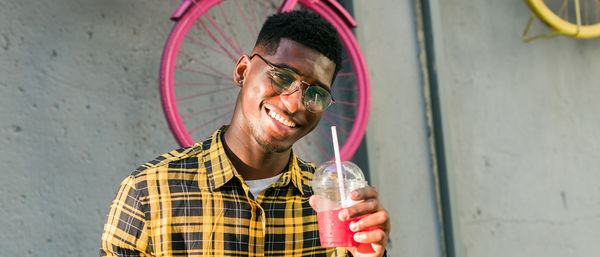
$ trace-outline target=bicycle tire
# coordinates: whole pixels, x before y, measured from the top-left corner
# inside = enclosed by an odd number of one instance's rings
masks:
[[[338,125],[340,140],[340,153],[343,160],[349,160],[357,149],[364,135],[370,107],[370,91],[368,75],[362,53],[346,20],[325,2],[309,0],[299,0],[296,6],[284,5],[288,8],[282,8],[283,1],[279,3],[263,0],[261,4],[254,6],[259,1],[245,0],[202,0],[193,4],[174,26],[166,42],[162,57],[159,77],[162,106],[170,128],[178,143],[185,148],[203,139],[194,140],[193,133],[203,130],[199,135],[208,136],[210,132],[229,121],[235,101],[237,90],[228,90],[236,88],[230,75],[239,55],[249,52],[260,27],[259,20],[263,20],[269,14],[301,7],[318,13],[332,24],[336,28],[344,46],[345,54],[352,65],[344,67],[336,79],[332,92],[338,103],[327,110],[317,128],[293,146],[301,158],[317,163],[331,159],[333,151],[331,144],[323,144],[331,139],[326,130],[332,124]],[[198,88],[206,87],[202,93],[193,92],[194,85]],[[239,12],[234,16],[228,17],[226,10]],[[185,102],[195,98],[203,98],[192,104]],[[235,33],[235,29],[244,30],[247,35]],[[201,111],[197,111],[195,105],[205,105]],[[260,14],[257,6],[263,8],[261,18],[256,17]],[[250,46],[244,47],[239,43],[247,41]],[[192,36],[193,31],[203,32]],[[186,52],[188,46],[194,53]],[[218,127],[205,128],[212,124]],[[210,65],[206,63],[205,59],[210,59]],[[224,73],[219,67],[228,71]]]
[[[562,18],[554,11],[546,5],[543,0],[526,0],[526,2],[530,8],[536,15],[538,17],[556,31],[561,32],[568,35],[572,35],[572,37],[585,39],[586,38],[592,38],[600,36],[600,22],[593,24],[581,25],[577,33],[577,24],[569,21]]]

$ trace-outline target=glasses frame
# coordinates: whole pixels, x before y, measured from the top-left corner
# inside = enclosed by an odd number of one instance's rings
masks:
[[[301,91],[302,93],[302,102],[307,110],[313,113],[321,113],[325,111],[328,107],[335,103],[335,99],[334,99],[330,89],[320,85],[313,85],[303,80],[299,80],[300,75],[295,72],[291,70],[287,69],[297,78],[296,81],[287,88],[283,90],[277,86],[273,86],[273,78],[274,74],[270,72],[268,74],[271,79],[271,87],[275,92],[282,91],[277,94],[282,95],[290,95],[301,89],[301,84],[307,85],[305,89]],[[319,112],[313,111],[306,105],[304,98],[307,91],[311,87],[316,87],[324,89],[328,93],[331,100],[326,106],[324,106],[323,110]],[[256,53],[249,57],[253,60],[253,57],[257,56],[264,62],[274,71],[279,71],[283,69],[274,64],[267,60],[259,54]],[[297,81],[301,82],[296,85],[296,86],[289,91],[292,86],[293,87],[296,82]],[[284,92],[288,91],[290,92]]]

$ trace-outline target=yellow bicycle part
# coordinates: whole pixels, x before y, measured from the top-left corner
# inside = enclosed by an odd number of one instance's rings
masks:
[[[543,0],[526,0],[526,2],[534,13],[534,16],[538,17],[556,31],[557,33],[537,35],[528,39],[526,35],[532,22],[534,17],[531,18],[527,27],[523,35],[523,40],[527,42],[540,37],[552,37],[558,35],[563,35],[578,38],[591,38],[600,36],[600,23],[589,25],[581,25],[581,17],[579,4],[579,0],[575,0],[575,8],[577,24],[573,24],[558,16],[557,14],[547,7]]]

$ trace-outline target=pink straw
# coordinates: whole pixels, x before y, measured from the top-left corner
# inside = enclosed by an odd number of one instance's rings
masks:
[[[338,139],[337,135],[336,126],[331,126],[332,135],[333,143],[335,158],[337,174],[337,178],[339,186],[341,202],[342,203],[342,207],[346,207],[344,203],[346,199],[345,194],[344,184],[344,180],[342,170],[341,160],[340,155]]]

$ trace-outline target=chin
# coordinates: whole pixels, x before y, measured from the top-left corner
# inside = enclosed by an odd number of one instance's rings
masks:
[[[271,142],[267,142],[266,140],[262,140],[257,138],[255,138],[255,141],[264,149],[269,152],[277,153],[281,153],[286,151],[290,149],[293,146],[291,145],[287,145],[279,144]]]
[[[251,132],[252,137],[256,143],[266,151],[273,153],[281,153],[287,151],[292,148],[292,146],[295,140],[288,138],[281,140],[279,140],[271,136],[266,132],[256,128],[259,126],[250,126]]]

